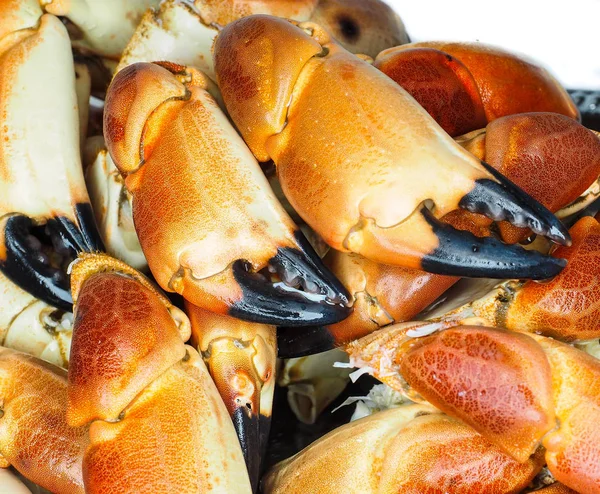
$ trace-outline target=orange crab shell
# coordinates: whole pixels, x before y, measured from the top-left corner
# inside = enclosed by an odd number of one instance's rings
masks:
[[[550,366],[541,347],[529,336],[493,329],[471,326],[463,326],[458,328],[452,328],[407,344],[407,350],[401,357],[400,372],[409,385],[435,406],[452,415],[461,419],[520,462],[526,461],[538,448],[542,436],[556,426],[553,410]]]
[[[0,466],[5,467],[12,465],[27,478],[53,492],[67,492],[75,494],[84,494],[84,485],[81,465],[84,453],[88,444],[88,427],[70,427],[66,420],[67,392],[67,379],[64,371],[38,359],[6,348],[0,348],[0,399],[2,406],[2,415],[0,423]]]
[[[573,241],[572,247],[558,247],[552,255],[569,260],[567,268],[552,280],[546,283],[527,282],[516,294],[506,313],[504,324],[508,329],[521,330],[553,337],[565,341],[585,340],[600,337],[600,278],[592,273],[597,272],[600,261],[600,224],[594,218],[584,217],[573,226],[570,231]]]
[[[219,83],[222,93],[231,94],[237,104],[227,106],[231,117],[244,136],[246,143],[259,161],[268,161],[269,155],[265,148],[267,138],[280,132],[285,126],[288,106],[292,96],[292,90],[306,62],[322,51],[321,45],[310,37],[298,34],[298,28],[292,23],[282,22],[275,25],[262,21],[262,16],[244,19],[245,30],[228,30],[221,33],[215,41],[215,46],[224,47],[215,53],[215,64],[220,67],[218,75]],[[244,47],[257,43],[260,47],[255,57],[248,57]],[[268,41],[268,34],[275,26],[279,42],[275,44]],[[262,79],[264,68],[269,66],[269,71],[278,76],[271,79]],[[219,56],[222,50],[228,52],[227,59]]]
[[[189,336],[189,322],[185,322],[182,336],[175,320],[180,313],[162,294],[140,275],[126,265],[107,256],[83,255],[84,262],[80,262],[73,267],[73,288],[75,304],[75,328],[72,342],[69,375],[69,406],[67,415],[70,425],[83,425],[96,419],[115,420],[131,401],[145,388],[173,365],[185,356],[184,340]],[[100,262],[93,262],[95,256]],[[111,344],[98,344],[107,341]]]
[[[461,62],[471,73],[479,89],[488,122],[500,117],[518,113],[543,111],[560,113],[574,119],[579,119],[578,109],[565,90],[548,71],[519,57],[498,48],[474,43],[432,42],[413,43],[385,50],[380,56],[388,56],[392,52],[415,48],[433,48],[449,54]]]
[[[600,494],[600,465],[597,460],[600,455],[600,431],[598,427],[600,420],[600,360],[570,346],[552,339],[533,335],[546,353],[552,369],[552,386],[555,411],[560,427],[544,438],[543,445],[546,449],[546,459],[549,469],[557,480],[580,492],[588,494]]]
[[[410,93],[449,135],[458,136],[485,127],[487,121],[478,88],[472,75],[460,61],[441,51],[430,48],[414,48],[399,51],[386,49],[375,60],[374,65]]]
[[[576,200],[600,176],[600,139],[593,133],[572,119],[558,114],[541,112],[506,116],[493,121],[487,126],[485,140],[485,161],[495,168],[550,210],[554,212]],[[503,239],[507,242],[517,242],[527,235],[527,229],[518,228],[506,222],[501,222],[499,226]]]
[[[264,486],[266,494],[318,492],[325,494],[339,492],[392,494],[397,493],[451,492],[468,494],[497,492],[518,493],[528,484],[543,465],[543,454],[537,454],[523,463],[515,461],[469,427],[424,405],[411,405],[381,412],[343,426],[320,439],[295,456],[275,466],[266,476]]]

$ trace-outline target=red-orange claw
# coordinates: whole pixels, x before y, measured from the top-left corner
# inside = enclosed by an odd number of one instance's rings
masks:
[[[551,281],[543,284],[528,282],[514,294],[514,298],[504,311],[502,324],[509,329],[538,333],[565,341],[585,340],[600,337],[600,251],[600,224],[593,217],[583,217],[570,230],[573,241],[572,247],[560,247],[553,252],[553,256],[568,259],[567,268]]]
[[[444,52],[430,48],[415,48],[398,51],[392,49],[384,51],[375,59],[374,66],[392,79],[413,96],[448,134],[454,137],[486,126],[487,121],[478,88],[471,74],[462,63]]]
[[[537,453],[523,463],[515,461],[470,428],[457,420],[443,415],[423,405],[411,405],[381,412],[343,426],[323,437],[295,456],[275,466],[266,476],[264,486],[266,494],[286,493],[312,493],[331,494],[343,491],[352,494],[412,494],[433,493],[467,494],[516,493],[526,487],[543,465],[543,454]]]
[[[238,128],[243,133],[246,143],[260,162],[269,160],[269,154],[265,148],[267,138],[282,131],[286,123],[286,118],[295,83],[306,63],[313,57],[322,52],[322,47],[317,41],[307,36],[291,23],[284,21],[275,24],[265,21],[269,16],[257,15],[240,19],[234,22],[236,29],[224,29],[215,40],[214,57],[218,82],[225,101],[235,101],[235,105],[228,104],[227,109]],[[277,76],[270,78],[264,78],[262,73],[266,70]]]
[[[129,403],[148,385],[185,356],[184,342],[190,336],[190,326],[186,316],[169,301],[141,275],[121,262],[102,254],[88,254],[80,257],[73,266],[72,277],[73,297],[75,301],[74,325],[69,372],[68,410],[67,415],[70,425],[83,425],[97,419],[106,420],[116,420]]]
[[[573,202],[585,192],[600,176],[600,139],[592,132],[571,118],[559,114],[541,112],[512,115],[496,119],[487,126],[485,137],[485,161],[496,169],[554,213]],[[499,228],[504,240],[512,243],[522,240],[528,233],[505,222],[500,222]]]
[[[435,406],[447,413],[463,420],[518,461],[523,462],[537,450],[543,436],[555,426],[550,366],[542,348],[528,336],[496,329],[464,326],[450,329],[415,341],[401,358],[400,367],[401,374],[410,386]]]
[[[27,478],[44,488],[59,494],[84,494],[84,485],[82,471],[82,462],[84,453],[88,445],[88,427],[70,427],[66,420],[67,396],[67,377],[65,371],[33,357],[5,348],[0,348],[0,459],[3,467],[11,465]]]
[[[488,122],[506,115],[528,112],[553,112],[562,114],[575,119],[579,118],[578,109],[566,91],[547,70],[520,57],[495,47],[478,43],[459,43],[435,41],[407,44],[384,51],[377,57],[386,57],[391,53],[414,48],[431,48],[439,50],[452,56],[466,66],[476,83],[480,93]]]

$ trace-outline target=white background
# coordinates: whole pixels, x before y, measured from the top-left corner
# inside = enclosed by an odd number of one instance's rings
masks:
[[[384,0],[396,10],[403,20],[412,41],[434,40],[477,41],[493,44],[526,56],[549,69],[565,87],[575,89],[589,89],[600,90],[600,0],[426,0]]]

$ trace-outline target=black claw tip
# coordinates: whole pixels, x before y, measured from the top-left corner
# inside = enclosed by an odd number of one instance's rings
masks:
[[[51,264],[47,256],[41,250],[41,244],[31,233],[34,227],[32,220],[24,215],[13,215],[5,221],[4,242],[6,250],[6,259],[0,261],[0,270],[13,282],[39,299],[51,305],[66,311],[72,311],[72,302],[69,279],[63,268]],[[60,216],[49,219],[45,225],[45,234],[54,246],[54,251],[68,260],[81,252],[103,251],[104,247],[97,230],[91,206],[87,203],[81,203],[74,206],[76,224],[64,216]]]
[[[279,327],[277,331],[278,357],[287,359],[301,357],[320,353],[335,348],[335,341],[333,337],[326,328],[320,327],[294,328]]]
[[[446,275],[477,278],[481,277],[503,279],[525,279],[542,280],[549,279],[557,275],[566,265],[566,260],[543,255],[536,251],[526,250],[518,245],[507,245],[491,237],[479,238],[466,231],[457,230],[451,226],[441,222],[434,217],[429,210],[423,208],[421,212],[439,240],[439,245],[433,252],[423,257],[421,266],[423,270],[434,273]]]
[[[68,279],[59,269],[52,267],[41,252],[34,249],[28,242],[33,224],[27,216],[16,215],[9,218],[5,223],[4,242],[7,257],[0,262],[0,270],[13,282],[39,299],[62,310],[72,311],[72,301]]]
[[[496,221],[505,220],[516,226],[530,228],[533,232],[545,236],[555,242],[565,245],[570,245],[571,241],[570,236],[565,226],[550,211],[488,164],[481,160],[482,166],[497,180],[485,179],[476,180],[474,189],[461,199],[459,206],[469,211],[482,214]]]
[[[229,314],[238,318],[271,325],[299,326],[336,323],[344,319],[350,314],[349,300],[350,296],[345,288],[323,264],[301,233],[297,233],[297,238],[300,249],[280,248],[277,253],[269,262],[270,267],[278,273],[282,281],[277,283],[273,283],[257,273],[252,273],[244,261],[236,261],[232,266],[234,277],[242,289],[243,298],[229,309]]]
[[[256,414],[246,407],[242,407],[235,409],[231,417],[238,436],[246,464],[253,492],[257,491],[262,465],[262,460],[266,451],[266,447],[270,430],[271,418]]]

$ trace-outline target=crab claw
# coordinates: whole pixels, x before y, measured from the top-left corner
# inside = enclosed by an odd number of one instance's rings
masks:
[[[400,492],[407,493],[443,492],[447,493],[502,492],[521,492],[541,469],[543,464],[543,455],[538,453],[520,464],[462,422],[442,414],[430,406],[411,404],[383,411],[342,426],[319,439],[296,455],[274,466],[263,481],[263,493],[268,494],[297,494],[311,492],[326,494],[349,492],[366,494]]]
[[[542,279],[560,272],[561,262],[504,245],[492,239],[476,240],[471,235],[442,226],[438,219],[459,208],[530,228],[558,243],[569,244],[568,230],[549,211],[493,169],[470,154],[448,136],[409,94],[375,68],[341,48],[317,24],[303,23],[297,27],[284,20],[266,16],[252,16],[231,23],[222,30],[215,43],[215,69],[225,105],[258,160],[274,160],[283,191],[296,211],[330,246],[338,250],[355,252],[377,262],[421,269],[439,274],[469,277],[528,278]],[[240,98],[239,80],[247,82],[246,97]]]
[[[338,321],[348,315],[348,293],[326,268],[277,201],[260,167],[207,90],[213,84],[198,71],[177,65],[138,63],[127,67],[117,74],[107,93],[104,126],[108,148],[133,197],[133,218],[142,248],[154,277],[165,290],[177,292],[193,304],[212,311],[266,324],[302,325]]]
[[[476,91],[480,94],[488,123],[503,116],[527,112],[553,112],[562,114],[574,119],[579,119],[579,110],[567,92],[553,76],[543,67],[496,47],[479,43],[431,41],[406,44],[385,50],[377,56],[377,65],[385,64],[388,68],[385,72],[395,79],[393,74],[395,64],[401,71],[404,64],[403,74],[399,79],[414,81],[440,69],[444,65],[441,58],[430,56],[424,59],[418,56],[421,49],[434,50],[452,58],[467,69],[476,85]],[[413,63],[418,60],[426,61],[428,65]]]
[[[230,414],[241,445],[253,490],[256,491],[260,477],[262,460],[265,453],[270,429],[273,398],[275,385],[276,349],[275,327],[250,323],[204,310],[186,302],[186,311],[191,321],[192,335],[191,342],[203,357],[209,371]]]
[[[2,124],[6,137],[0,145],[0,172],[4,178],[0,184],[0,269],[8,278],[41,300],[65,310],[71,310],[72,303],[65,268],[78,252],[102,249],[102,243],[97,232],[82,173],[79,145],[79,120],[75,87],[75,72],[67,30],[58,19],[50,15],[43,15],[37,27],[18,30],[0,54],[0,84]],[[50,61],[44,67],[47,78],[39,78],[40,61]],[[43,247],[40,238],[54,247]],[[49,257],[47,250],[54,250]]]
[[[344,253],[331,249],[323,259],[326,264],[350,292],[352,304],[352,312],[349,317],[335,324],[312,328],[305,328],[300,331],[293,328],[280,327],[277,332],[278,346],[278,357],[283,358],[291,358],[314,354],[344,345],[392,323],[410,320],[429,305],[458,280],[458,278],[437,275],[418,270],[376,263],[358,255],[350,253]]]

